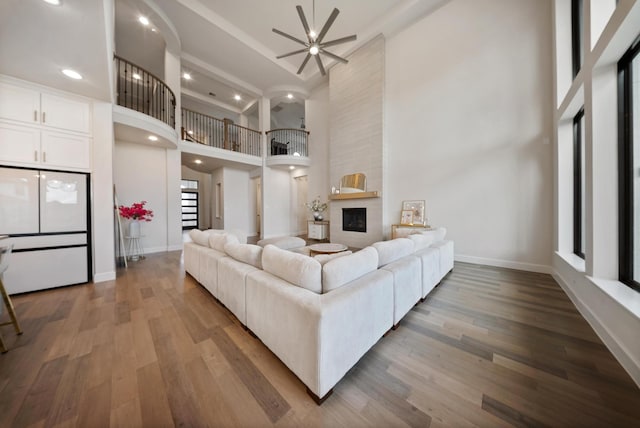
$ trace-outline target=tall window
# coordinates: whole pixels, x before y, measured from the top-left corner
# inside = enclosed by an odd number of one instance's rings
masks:
[[[183,230],[197,228],[198,226],[198,181],[192,180],[181,180],[181,190],[182,228]]]
[[[581,68],[583,57],[582,53],[583,15],[582,11],[583,9],[583,0],[571,0],[571,10],[572,32],[572,59],[573,77],[576,77]]]
[[[585,213],[585,185],[586,181],[585,170],[585,154],[584,131],[584,111],[582,108],[573,119],[574,163],[574,253],[584,259],[585,255],[586,230]]]
[[[627,53],[623,56],[618,65],[619,73],[619,110],[620,114],[619,125],[619,207],[620,217],[619,221],[620,263],[619,277],[621,281],[640,291],[640,140],[640,39],[638,39]]]

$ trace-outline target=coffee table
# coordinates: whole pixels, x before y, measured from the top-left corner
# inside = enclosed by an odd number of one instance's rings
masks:
[[[310,254],[312,256],[318,254],[330,254],[342,252],[347,250],[348,248],[346,245],[334,243],[322,243],[318,244],[314,244],[309,246]]]

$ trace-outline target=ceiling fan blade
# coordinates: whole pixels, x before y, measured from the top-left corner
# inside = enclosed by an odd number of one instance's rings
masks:
[[[299,4],[296,8],[303,26],[305,31],[305,35],[309,38],[310,29],[304,13],[302,8]],[[311,42],[311,40],[308,41]]]
[[[301,73],[308,62],[310,58],[312,55],[309,53],[308,53],[297,72],[297,74],[301,74]]]
[[[320,57],[320,55],[315,55],[316,61],[322,76],[326,76],[326,72],[322,63],[322,61]]]
[[[276,59],[279,59],[283,58],[297,54],[305,52],[308,52],[309,49],[308,48],[304,48],[296,51],[291,52],[281,55],[277,56]]]
[[[320,45],[321,48],[327,47],[356,40],[358,36],[354,35],[350,35],[352,36],[349,36],[322,43]]]
[[[308,44],[305,42],[299,39],[281,31],[275,28],[271,28],[273,32],[291,40],[303,45],[307,46]]]
[[[323,49],[321,49],[320,52],[335,60],[336,60],[345,64],[348,63],[348,60],[334,54]]]
[[[321,43],[324,37],[331,26],[337,17],[340,11],[336,8],[334,8],[332,12],[319,34],[316,40],[317,43]]]

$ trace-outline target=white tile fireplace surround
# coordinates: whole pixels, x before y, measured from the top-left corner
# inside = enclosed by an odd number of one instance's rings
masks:
[[[355,248],[363,248],[375,242],[383,240],[382,211],[382,198],[372,198],[368,199],[338,200],[331,201],[330,206],[331,242],[340,243]],[[366,208],[366,222],[367,232],[344,231],[342,222],[343,218],[342,208]]]
[[[367,44],[356,51],[349,58],[349,63],[335,65],[330,72],[330,112],[329,177],[331,185],[338,184],[343,176],[356,173],[365,173],[368,191],[378,191],[381,196],[372,198],[331,200],[329,211],[332,242],[344,244],[350,247],[363,248],[375,242],[383,240],[383,200],[384,196],[383,181],[383,107],[384,85],[384,49],[385,41],[383,36],[378,36]],[[342,208],[366,208],[367,233],[344,231],[342,223]]]

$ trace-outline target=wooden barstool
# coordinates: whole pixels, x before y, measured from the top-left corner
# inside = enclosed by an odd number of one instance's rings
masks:
[[[0,246],[0,292],[5,306],[9,314],[11,321],[0,323],[0,327],[3,326],[13,324],[17,335],[23,334],[19,325],[12,302],[5,289],[2,279],[2,275],[8,267],[9,263],[9,259],[13,248],[13,244],[4,246]],[[5,353],[7,350],[4,344],[1,332],[0,333],[0,352]]]

